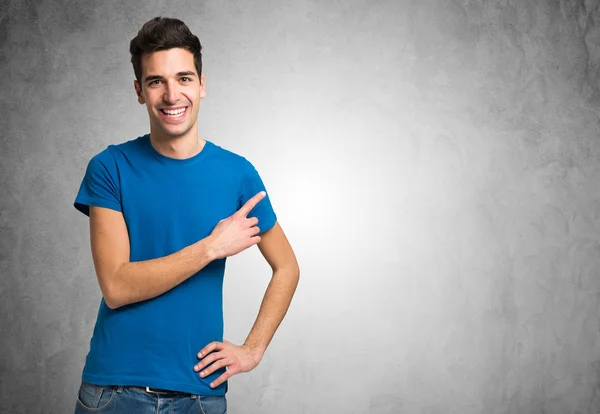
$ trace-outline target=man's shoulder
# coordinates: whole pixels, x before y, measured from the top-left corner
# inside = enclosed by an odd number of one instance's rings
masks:
[[[148,135],[143,135],[132,139],[109,145],[106,149],[107,151],[127,153],[138,152],[142,150],[148,139]]]
[[[101,161],[105,162],[110,161],[116,162],[120,157],[117,155],[121,154],[126,155],[130,155],[138,152],[143,149],[143,140],[145,136],[139,136],[139,137],[125,141],[117,143],[110,144],[102,150],[94,155],[92,158],[93,161]]]
[[[250,161],[242,155],[230,149],[225,148],[211,141],[210,142],[214,150],[214,154],[219,157],[220,161],[243,168],[251,165]]]

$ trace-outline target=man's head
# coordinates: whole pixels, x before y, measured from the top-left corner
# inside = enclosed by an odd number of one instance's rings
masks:
[[[143,25],[135,38],[131,40],[130,45],[131,61],[137,81],[141,82],[142,73],[143,57],[152,54],[153,52],[175,48],[182,48],[187,50],[194,55],[194,63],[199,77],[202,72],[202,56],[201,51],[202,47],[198,37],[193,35],[185,23],[180,20],[171,18],[156,17]]]
[[[201,45],[198,37],[192,34],[186,25],[181,20],[157,17],[146,23],[130,43],[131,61],[133,65],[136,78],[134,85],[139,103],[146,105],[150,117],[151,134],[157,138],[175,138],[197,133],[197,119],[200,101],[205,95],[201,58]]]

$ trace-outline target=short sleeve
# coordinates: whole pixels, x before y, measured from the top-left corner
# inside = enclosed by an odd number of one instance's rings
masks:
[[[266,195],[250,212],[247,217],[254,217],[258,218],[258,226],[262,234],[273,227],[277,221],[277,217],[272,206],[269,195],[261,178],[258,172],[252,164],[246,160],[245,163],[244,174],[238,208],[241,208],[248,200],[261,191],[265,191]]]
[[[120,187],[118,179],[118,170],[113,156],[108,148],[94,157],[88,163],[87,169],[74,203],[74,207],[85,215],[89,216],[89,206],[95,206],[107,208],[122,212],[120,192]]]

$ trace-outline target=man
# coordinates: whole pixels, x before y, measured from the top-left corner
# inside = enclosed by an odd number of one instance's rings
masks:
[[[144,25],[129,45],[136,79],[134,85],[139,103],[147,106],[151,133],[117,145],[112,145],[91,159],[74,206],[89,217],[92,254],[98,281],[103,296],[85,364],[75,412],[139,413],[226,413],[227,380],[233,375],[249,371],[257,366],[289,306],[299,278],[299,269],[294,253],[279,224],[260,176],[251,163],[244,158],[199,137],[197,120],[200,100],[206,96],[200,42],[179,19],[155,18]],[[238,346],[223,339],[222,285],[226,259],[256,244],[274,272],[255,322],[244,344]]]

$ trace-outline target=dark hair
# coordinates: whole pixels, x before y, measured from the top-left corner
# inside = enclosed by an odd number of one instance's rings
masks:
[[[155,17],[155,18],[145,23],[139,31],[136,37],[131,40],[130,45],[131,60],[136,78],[140,83],[142,75],[142,60],[143,56],[157,51],[166,50],[174,48],[182,48],[190,51],[193,55],[198,77],[200,77],[202,70],[202,56],[201,51],[202,47],[198,37],[191,33],[188,27],[180,20],[172,18]]]

